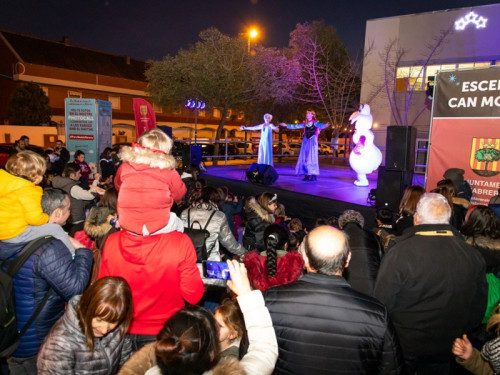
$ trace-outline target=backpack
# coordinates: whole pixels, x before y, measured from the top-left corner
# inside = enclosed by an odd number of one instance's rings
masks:
[[[15,311],[15,299],[13,285],[13,279],[16,274],[24,264],[40,247],[53,239],[53,236],[44,236],[29,242],[13,260],[9,261],[5,260],[0,262],[0,358],[9,356],[17,349],[20,339],[39,314],[50,296],[52,288],[48,290],[40,304],[37,308],[24,327],[18,333]]]
[[[214,210],[210,216],[203,229],[200,223],[196,220],[191,223],[190,218],[190,209],[188,209],[188,226],[184,228],[184,233],[188,235],[192,242],[196,252],[197,260],[197,264],[207,260],[210,253],[212,249],[209,251],[207,251],[206,243],[206,239],[211,235],[207,230],[208,225],[214,215],[216,211]],[[196,222],[200,228],[196,229],[193,227]]]

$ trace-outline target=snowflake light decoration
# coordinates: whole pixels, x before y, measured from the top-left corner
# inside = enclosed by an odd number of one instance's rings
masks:
[[[463,30],[471,23],[476,25],[476,29],[485,28],[486,26],[487,19],[471,11],[470,13],[469,13],[465,16],[459,19],[455,22],[455,30]]]

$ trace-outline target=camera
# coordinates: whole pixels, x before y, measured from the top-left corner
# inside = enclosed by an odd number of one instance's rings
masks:
[[[207,278],[229,280],[230,276],[228,267],[227,263],[223,262],[209,261],[202,261],[203,272],[203,276]]]

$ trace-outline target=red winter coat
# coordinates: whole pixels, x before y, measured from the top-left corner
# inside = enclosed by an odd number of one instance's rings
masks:
[[[185,233],[174,231],[169,233],[150,236],[139,236],[123,231],[110,234],[105,244],[98,278],[109,276],[122,276],[129,284],[132,291],[134,307],[133,318],[128,331],[133,334],[156,335],[163,327],[164,322],[168,319],[177,311],[184,307],[185,303],[196,304],[202,297],[204,288],[196,262],[196,254],[190,238]]]
[[[116,189],[119,190],[117,209],[121,227],[126,230],[138,234],[144,234],[143,227],[145,225],[149,233],[154,233],[168,224],[170,216],[170,210],[174,202],[181,199],[186,194],[186,187],[175,168],[175,160],[172,156],[139,149],[135,147],[124,147],[120,154],[120,156],[124,162],[119,168],[114,182]]]
[[[247,254],[244,258],[244,263],[247,270],[249,280],[254,288],[260,290],[264,293],[268,288],[279,285],[287,284],[297,280],[300,276],[303,270],[304,264],[301,255],[295,251],[291,251],[282,256],[277,256],[277,273],[269,279],[267,267],[267,257],[260,255],[255,251],[254,251]]]

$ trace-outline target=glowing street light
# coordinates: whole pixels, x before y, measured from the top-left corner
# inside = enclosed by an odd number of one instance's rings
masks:
[[[248,51],[249,54],[250,52],[251,39],[255,39],[258,35],[258,30],[254,28],[253,28],[249,30],[248,35],[248,47],[247,49]]]

